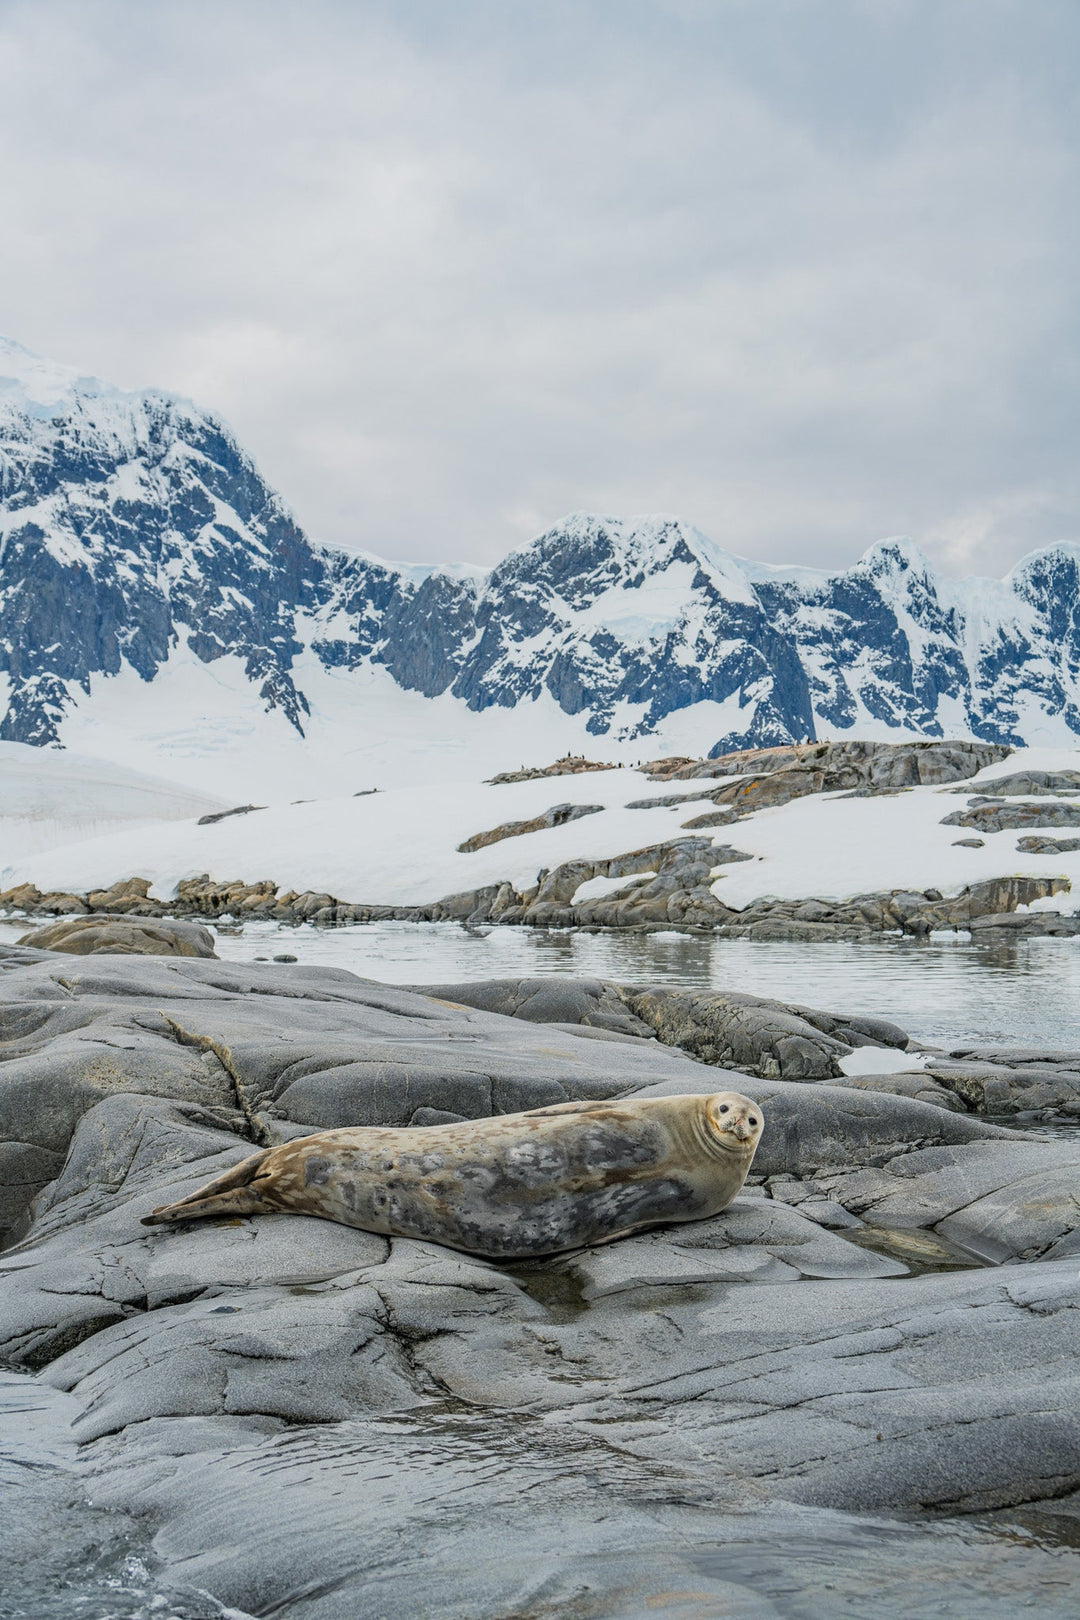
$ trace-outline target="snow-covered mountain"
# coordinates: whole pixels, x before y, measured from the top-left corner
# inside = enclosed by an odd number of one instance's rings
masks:
[[[0,362],[0,738],[40,745],[84,741],[85,728],[144,682],[169,716],[169,737],[227,735],[231,703],[264,713],[281,740],[327,726],[341,749],[359,749],[388,690],[437,700],[441,732],[508,709],[519,719],[566,717],[568,742],[589,734],[609,747],[694,731],[696,753],[817,736],[973,736],[1002,742],[1068,746],[1080,732],[1080,546],[1060,545],[1031,555],[1003,581],[942,579],[908,541],[883,541],[846,572],[772,568],[736,559],[678,518],[571,516],[490,570],[408,568],[312,544],[222,423],[170,394],[121,391],[2,341]],[[199,671],[209,671],[221,701],[208,707]]]

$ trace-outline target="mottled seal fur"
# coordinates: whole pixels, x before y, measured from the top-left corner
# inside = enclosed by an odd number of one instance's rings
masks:
[[[322,1132],[255,1154],[181,1201],[155,1210],[142,1223],[152,1225],[206,1217],[288,1212],[318,1216],[377,1233],[434,1241],[462,1251],[495,1259],[527,1258],[602,1243],[657,1224],[707,1219],[725,1208],[742,1188],[761,1134],[763,1117],[759,1105],[738,1093],[723,1093],[576,1102],[526,1112],[423,1128],[353,1128]]]

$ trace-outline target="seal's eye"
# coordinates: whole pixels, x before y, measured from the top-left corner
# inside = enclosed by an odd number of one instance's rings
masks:
[[[725,1114],[729,1112],[729,1105],[720,1105],[719,1110],[718,1110],[720,1114]]]
[[[757,1119],[751,1116],[748,1121],[751,1127],[756,1127],[758,1122],[757,1123]]]

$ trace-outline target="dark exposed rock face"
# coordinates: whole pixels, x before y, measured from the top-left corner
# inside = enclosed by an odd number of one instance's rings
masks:
[[[378,664],[402,687],[431,696],[451,692],[474,711],[549,698],[597,735],[648,736],[667,715],[700,702],[736,702],[740,718],[712,751],[778,746],[851,729],[863,711],[903,732],[942,737],[942,704],[978,739],[1020,743],[1018,715],[1034,701],[1067,731],[1080,732],[1076,671],[1080,649],[1078,557],[1063,545],[1028,558],[1006,582],[1024,615],[1004,609],[1000,622],[966,614],[954,585],[949,606],[916,549],[894,541],[875,546],[850,571],[792,578],[744,566],[679,519],[570,516],[482,577],[434,570],[427,576],[312,545],[224,425],[186,402],[158,392],[127,393],[53,367],[4,342],[0,370],[15,381],[4,393],[2,496],[9,520],[0,589],[0,668],[11,684],[0,737],[39,744],[52,743],[79,692],[126,667],[150,682],[177,646],[204,662],[235,655],[266,707],[302,731],[310,705],[298,672],[301,653],[338,672]],[[652,586],[676,605],[658,619],[646,608]]]
[[[165,1231],[140,1227],[140,1216],[240,1161],[256,1140],[330,1126],[482,1115],[569,1096],[713,1090],[717,1073],[640,1035],[621,993],[597,981],[472,987],[511,1018],[404,991],[329,970],[98,958],[65,984],[63,964],[37,951],[0,950],[0,1173],[25,1239],[0,1261],[0,1354],[36,1374],[17,1416],[17,1452],[0,1443],[13,1490],[3,1526],[9,1540],[26,1500],[57,1586],[70,1577],[47,1530],[53,1515],[80,1526],[76,1557],[103,1542],[91,1512],[155,1531],[153,1566],[176,1612],[310,1613],[313,1620],[408,1619],[431,1610],[431,1568],[438,1567],[440,1616],[528,1614],[538,1620],[588,1613],[685,1617],[687,1604],[769,1620],[768,1592],[798,1584],[816,1614],[896,1596],[896,1614],[935,1610],[963,1583],[964,1613],[1002,1619],[979,1595],[1034,1591],[1050,1620],[1075,1614],[1080,1559],[1015,1532],[1000,1540],[971,1523],[952,1539],[949,1515],[1046,1504],[1064,1516],[1080,1483],[1080,1290],[1075,1189],[1080,1146],[1019,1135],[901,1094],[745,1076],[736,1083],[763,1106],[767,1126],[751,1185],[722,1217],[514,1268],[295,1215]],[[810,1013],[802,1021],[817,1040],[861,1022]],[[51,1410],[68,1449],[33,1449]],[[16,1533],[4,1583],[34,1564]],[[954,1269],[905,1276],[925,1256]]]

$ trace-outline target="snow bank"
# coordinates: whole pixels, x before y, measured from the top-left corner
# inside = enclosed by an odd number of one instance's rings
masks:
[[[956,847],[966,829],[940,825],[943,817],[966,803],[963,795],[925,787],[882,798],[807,797],[704,834],[683,832],[681,824],[700,804],[630,811],[625,804],[663,792],[638,771],[623,767],[610,771],[491,787],[483,783],[441,780],[369,794],[276,805],[204,827],[175,820],[71,841],[46,853],[10,855],[0,877],[3,887],[28,878],[42,887],[82,891],[136,874],[151,879],[157,895],[171,897],[179,880],[206,872],[216,879],[273,880],[286,889],[326,891],[344,900],[378,904],[416,904],[507,879],[520,888],[533,884],[539,870],[576,858],[603,859],[683,836],[709,836],[715,844],[731,844],[756,858],[724,867],[712,890],[725,904],[739,908],[760,897],[844,899],[861,892],[908,888],[955,893],[966,884],[1011,873],[1068,876],[1075,892],[1055,902],[1063,910],[1080,903],[1080,854],[1020,855],[1015,831],[987,834],[981,850]],[[505,840],[471,854],[458,854],[457,846],[474,833],[507,821],[531,819],[558,802],[603,804],[602,812],[576,822]],[[983,774],[987,778],[1029,768],[1080,769],[1080,750],[1027,750]],[[624,886],[629,879],[597,879],[579,888],[579,898]],[[168,816],[179,815],[176,785],[159,784]]]
[[[12,742],[0,742],[0,860],[9,862],[55,846],[88,839],[117,828],[194,818],[226,807],[221,799],[172,781],[100,759]]]

